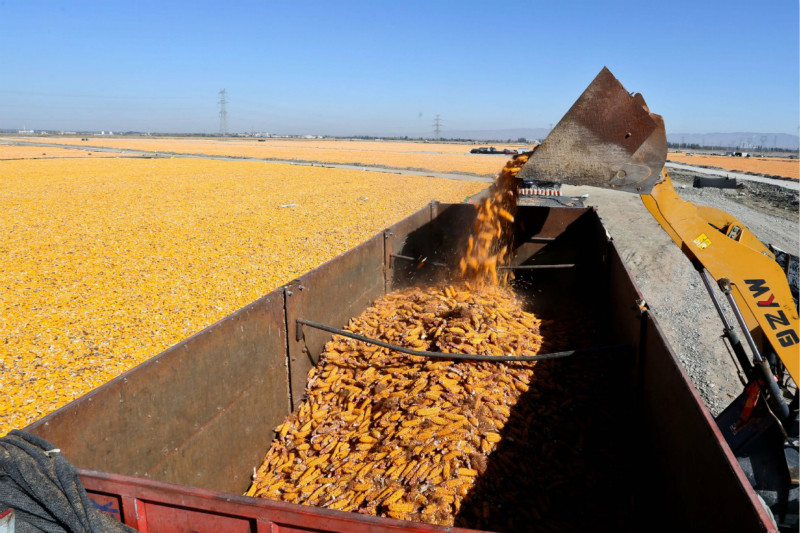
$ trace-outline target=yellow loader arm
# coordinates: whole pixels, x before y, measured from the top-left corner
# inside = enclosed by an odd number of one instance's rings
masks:
[[[785,275],[772,254],[741,222],[723,211],[709,207],[696,206],[679,198],[663,168],[668,150],[663,118],[650,112],[642,95],[629,93],[607,68],[603,68],[548,136],[531,154],[516,176],[544,182],[602,187],[639,194],[651,213],[689,259],[700,263],[717,282],[724,279],[730,280],[733,299],[739,308],[754,345],[762,350],[766,339],[780,358],[794,382],[798,385],[798,316]]]
[[[641,94],[630,94],[605,67],[540,145],[530,153],[516,177],[544,184],[561,183],[608,188],[638,194],[649,211],[696,268],[720,317],[723,332],[747,380],[744,391],[715,419],[722,434],[759,495],[774,515],[780,531],[797,531],[798,437],[798,415],[800,395],[783,381],[784,369],[797,386],[799,358],[798,317],[787,278],[771,252],[736,218],[719,209],[697,206],[680,198],[663,168],[668,150],[663,118],[649,111]],[[735,315],[748,347],[748,352],[726,315],[713,287],[714,280],[718,283]],[[773,357],[773,351],[782,363],[782,368]]]
[[[799,351],[798,327],[800,323],[785,274],[776,262],[772,253],[740,222],[729,214],[713,208],[698,206],[683,200],[677,194],[667,173],[662,171],[663,180],[655,184],[650,194],[641,196],[645,206],[690,260],[697,260],[717,282],[726,277],[730,281],[732,294],[740,309],[750,332],[757,342],[760,337],[765,337],[783,363],[794,382],[798,384]]]

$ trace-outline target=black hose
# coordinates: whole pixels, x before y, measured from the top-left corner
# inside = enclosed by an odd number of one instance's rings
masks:
[[[628,349],[632,347],[628,344],[621,344],[578,350],[572,350],[532,356],[498,356],[420,351],[395,345],[360,335],[344,330],[302,319],[296,319],[298,329],[304,325],[357,340],[411,355],[441,359],[496,362],[496,363],[511,362],[530,362],[568,357],[578,355]]]

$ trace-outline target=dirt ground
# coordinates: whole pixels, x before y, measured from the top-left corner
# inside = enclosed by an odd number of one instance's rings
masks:
[[[689,376],[711,412],[716,416],[743,390],[734,358],[721,338],[722,325],[701,279],[688,260],[646,209],[638,196],[614,191],[584,187],[563,186],[563,195],[590,195],[584,200],[587,205],[596,206],[606,228],[612,237],[634,279]],[[749,183],[739,190],[697,189],[692,187],[693,174],[670,172],[676,189],[683,199],[725,210],[739,219],[765,244],[772,244],[797,255],[799,250],[797,193],[765,185]]]

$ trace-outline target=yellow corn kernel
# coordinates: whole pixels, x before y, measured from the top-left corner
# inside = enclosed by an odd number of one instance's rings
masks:
[[[501,435],[497,433],[493,432],[487,432],[485,435],[486,440],[491,443],[496,443],[500,442],[501,438]]]
[[[350,500],[349,500],[345,498],[341,498],[327,505],[327,508],[337,510],[342,509],[350,503]]]
[[[441,410],[441,408],[437,406],[432,407],[417,409],[415,414],[418,416],[430,416],[437,415]]]
[[[460,455],[460,451],[450,451],[442,457],[442,461],[444,462],[448,462],[448,463]]]
[[[393,503],[388,506],[389,511],[397,512],[402,513],[411,513],[414,509],[414,504],[410,502],[396,502],[398,503]]]
[[[446,411],[441,414],[446,418],[447,418],[452,421],[457,421],[466,420],[465,416],[461,414],[450,412],[452,411]]]
[[[398,489],[392,493],[382,502],[385,506],[393,503],[399,500],[404,495],[405,491],[401,488],[402,489]]]
[[[444,486],[449,489],[456,489],[461,486],[464,482],[464,478],[457,478],[459,477],[451,479],[445,481]]]

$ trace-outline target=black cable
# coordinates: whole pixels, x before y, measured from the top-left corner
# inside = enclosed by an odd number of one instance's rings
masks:
[[[620,344],[580,350],[574,350],[529,356],[496,356],[472,354],[459,354],[438,352],[420,351],[395,345],[353,333],[348,331],[301,319],[296,319],[298,329],[302,325],[344,336],[368,343],[411,355],[442,359],[447,359],[494,362],[498,363],[507,362],[528,362],[562,358],[593,353],[627,349],[632,347],[628,344]]]
[[[577,264],[531,264],[529,265],[507,265],[496,267],[500,270],[534,270],[557,269],[568,269],[575,268]]]

